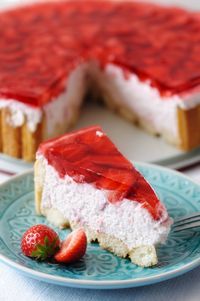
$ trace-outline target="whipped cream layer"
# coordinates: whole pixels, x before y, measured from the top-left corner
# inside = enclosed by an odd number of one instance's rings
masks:
[[[113,204],[108,201],[108,190],[97,189],[90,184],[84,183],[76,183],[70,176],[66,175],[63,179],[59,177],[58,173],[52,166],[48,164],[45,158],[40,154],[38,154],[38,160],[41,160],[45,171],[45,177],[43,185],[43,189],[41,205],[41,211],[46,212],[52,209],[56,209],[69,221],[86,227],[94,231],[101,232],[116,237],[125,243],[129,250],[142,245],[155,245],[159,243],[164,243],[170,230],[171,220],[169,219],[166,220],[167,212],[163,216],[162,220],[155,221],[146,209],[142,208],[138,202],[125,199],[118,203]]]
[[[200,104],[200,93],[197,91],[182,95],[175,95],[168,97],[161,96],[160,91],[150,85],[150,81],[141,81],[136,74],[131,73],[126,77],[123,69],[115,65],[111,64],[106,65],[104,69],[100,68],[97,62],[80,64],[71,74],[66,82],[66,90],[42,108],[33,107],[12,99],[0,99],[0,108],[9,108],[10,118],[6,121],[14,127],[22,126],[26,121],[30,131],[34,132],[41,121],[44,114],[46,115],[47,138],[51,136],[56,127],[61,127],[70,120],[82,103],[85,92],[88,90],[89,82],[88,78],[90,77],[91,82],[96,82],[103,94],[107,94],[112,98],[112,102],[116,103],[121,108],[125,107],[137,117],[141,119],[151,127],[151,131],[158,134],[169,133],[174,138],[171,140],[179,140],[179,132],[177,116],[177,108],[179,107],[184,110],[188,110]]]
[[[46,133],[47,137],[51,137],[54,132],[56,127],[59,128],[63,128],[63,124],[68,124],[68,120],[70,121],[79,108],[83,99],[84,95],[87,90],[87,68],[86,64],[82,64],[73,71],[66,82],[66,89],[57,97],[53,99],[43,107],[34,107],[13,99],[4,99],[0,98],[0,109],[4,108],[8,108],[10,113],[7,121],[11,126],[15,127],[19,127],[26,123],[28,128],[31,132],[35,132],[39,123],[41,122],[44,114],[46,118]]]
[[[65,132],[68,126],[73,120],[74,116],[78,113],[83,100],[85,94],[88,89],[88,77],[87,64],[82,64],[73,71],[70,75],[67,81],[66,86],[66,90],[59,96],[55,99],[44,106],[44,111],[46,118],[47,125],[46,127],[47,133],[47,137],[55,136],[55,129],[62,129],[57,131],[57,135]]]
[[[128,111],[132,112],[133,116],[140,119],[149,126],[149,130],[157,134],[167,133],[167,136],[172,136],[172,141],[179,141],[179,132],[177,116],[177,108],[179,107],[184,110],[188,110],[200,104],[200,93],[193,91],[193,93],[182,95],[175,95],[167,97],[160,94],[159,90],[151,86],[150,81],[141,81],[136,74],[130,73],[126,76],[123,69],[113,64],[108,64],[102,69],[99,68],[98,63],[93,63],[92,72],[93,76],[96,80],[96,82],[105,97],[106,95],[110,102],[115,104],[120,108],[125,107]]]
[[[41,122],[43,114],[42,108],[38,108],[30,106],[16,100],[12,99],[6,99],[0,98],[0,109],[6,108],[9,109],[9,115],[6,121],[9,124],[13,127],[19,127],[23,125],[26,121],[28,128],[31,132],[35,132],[36,128],[37,130],[37,125]]]

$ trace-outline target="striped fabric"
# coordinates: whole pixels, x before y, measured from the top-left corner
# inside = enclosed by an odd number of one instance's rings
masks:
[[[21,173],[33,167],[33,164],[23,162],[22,160],[18,160],[2,155],[0,155],[0,183],[5,181],[11,177],[19,173]]]

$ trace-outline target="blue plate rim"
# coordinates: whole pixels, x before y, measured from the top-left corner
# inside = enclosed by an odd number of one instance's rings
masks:
[[[113,289],[133,287],[149,285],[171,279],[186,273],[200,265],[200,257],[174,270],[143,278],[132,279],[124,280],[90,280],[74,279],[66,277],[58,276],[51,275],[43,272],[37,271],[27,267],[24,267],[21,265],[1,254],[1,249],[0,251],[0,261],[28,276],[35,279],[40,280],[51,283],[60,285],[80,288],[101,289]],[[188,181],[193,184],[199,186],[199,184],[189,177],[177,171],[172,170],[168,168],[154,164],[136,161],[134,164],[141,166],[147,167],[170,172],[177,176],[187,180]],[[33,173],[33,167],[31,169],[13,177],[5,182],[0,184],[0,189],[5,186],[25,176]]]

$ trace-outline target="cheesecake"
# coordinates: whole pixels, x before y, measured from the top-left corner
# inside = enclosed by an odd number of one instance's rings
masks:
[[[74,229],[81,227],[86,231],[88,241],[98,241],[101,247],[108,250],[121,257],[129,257],[133,263],[143,267],[156,265],[158,261],[156,250],[156,246],[166,241],[172,222],[163,203],[159,199],[153,188],[137,169],[119,151],[99,126],[91,126],[42,143],[37,151],[35,167],[35,203],[37,215],[45,215],[48,220],[56,226],[61,228],[70,227]]]
[[[178,8],[161,6],[155,4],[125,1],[79,1],[45,1],[0,12],[0,151],[6,154],[29,161],[34,160],[37,147],[41,141],[63,134],[75,124],[80,113],[86,94],[97,95],[110,108],[131,122],[140,126],[153,135],[159,135],[174,145],[184,150],[191,150],[200,145],[200,62],[199,58],[200,40],[200,14]]]

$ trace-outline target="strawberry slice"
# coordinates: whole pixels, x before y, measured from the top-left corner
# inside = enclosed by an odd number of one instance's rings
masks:
[[[81,259],[84,255],[86,251],[87,245],[87,238],[85,233],[83,229],[81,228],[80,228],[76,230],[69,234],[65,241],[62,242],[60,250],[56,253],[54,257],[57,262],[63,263],[67,263],[67,264],[75,262]]]

